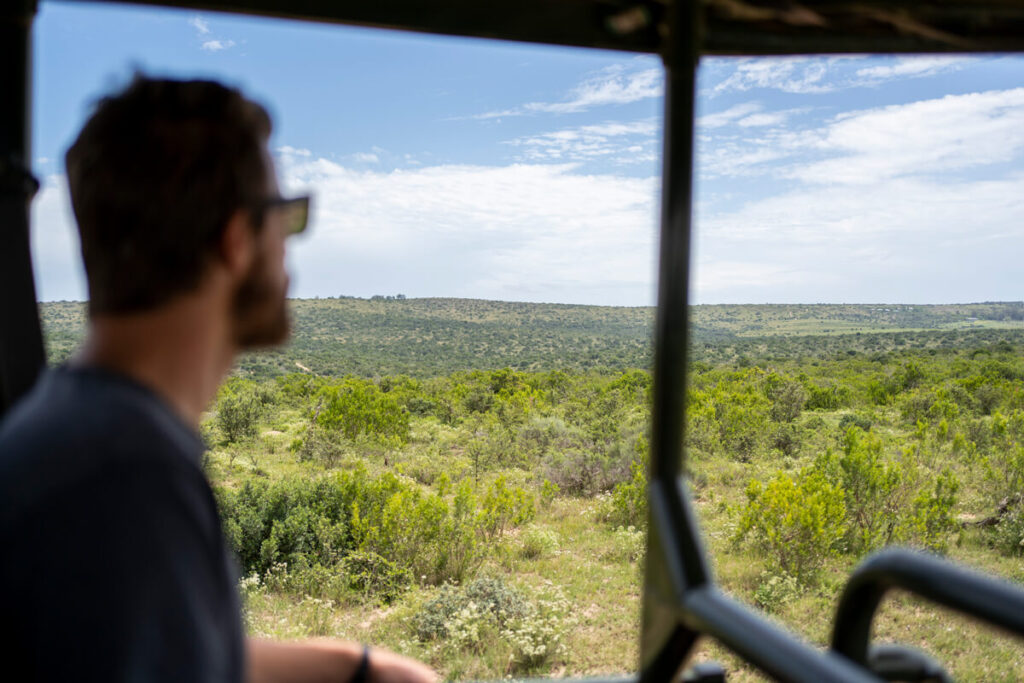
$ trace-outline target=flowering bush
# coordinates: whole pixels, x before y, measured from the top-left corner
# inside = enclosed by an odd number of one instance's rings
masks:
[[[571,615],[570,603],[561,593],[553,589],[539,593],[532,601],[518,590],[508,587],[499,579],[478,579],[465,586],[447,585],[413,617],[412,623],[418,639],[424,642],[435,641],[442,650],[467,652],[478,654],[489,648],[504,648],[508,653],[508,671],[514,673],[535,671],[565,654],[565,640],[575,620]]]
[[[761,581],[754,594],[754,599],[758,606],[769,612],[776,612],[784,605],[799,596],[801,592],[801,587],[795,577],[785,572],[781,572],[777,574],[771,574],[767,572],[762,572]]]
[[[552,552],[558,547],[559,541],[558,535],[554,531],[536,526],[531,524],[522,532],[521,539],[521,554],[524,558],[531,559],[543,556]]]
[[[510,667],[514,672],[533,671],[555,658],[564,656],[566,652],[566,636],[576,621],[571,615],[571,607],[569,601],[559,592],[553,590],[549,593],[540,595],[532,602],[527,614],[518,620],[510,621],[506,628],[501,631],[501,637],[512,646],[512,651],[509,659]]]

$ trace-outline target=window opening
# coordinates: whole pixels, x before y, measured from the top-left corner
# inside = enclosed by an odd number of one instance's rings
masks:
[[[35,210],[36,267],[51,362],[66,360],[81,340],[84,289],[59,157],[96,96],[128,78],[135,65],[153,74],[208,75],[235,83],[269,106],[276,122],[271,144],[285,196],[313,193],[312,226],[289,246],[295,335],[287,348],[244,355],[204,419],[208,474],[220,492],[228,538],[240,555],[250,632],[270,637],[334,636],[377,644],[429,661],[450,678],[482,679],[533,675],[630,674],[636,669],[646,504],[642,481],[649,450],[650,344],[654,304],[663,68],[655,57],[425,37],[184,11],[44,4],[37,20],[37,168],[46,180]],[[102,26],[105,39],[100,53],[86,36]]]
[[[998,533],[1013,535],[1012,521],[1018,503],[1011,495],[999,501],[994,515],[979,520],[971,513],[952,519],[958,493],[970,492],[972,483],[977,494],[980,480],[972,467],[979,462],[985,463],[985,475],[998,481],[1002,467],[1012,476],[1013,458],[1002,457],[1005,462],[995,462],[983,455],[977,461],[978,441],[968,441],[966,431],[955,432],[957,418],[969,415],[962,427],[984,442],[984,438],[1005,440],[996,444],[992,452],[998,454],[1018,450],[1015,425],[1019,407],[1012,389],[1014,377],[1014,351],[1018,342],[1018,306],[1013,302],[986,303],[980,306],[967,306],[957,301],[957,306],[925,309],[926,304],[911,302],[910,304],[890,304],[892,309],[876,304],[872,313],[896,314],[883,316],[883,322],[855,315],[855,321],[840,319],[835,327],[823,327],[831,324],[834,318],[821,319],[820,311],[787,311],[774,318],[762,312],[760,323],[778,323],[772,334],[751,343],[744,336],[755,332],[756,327],[747,326],[740,332],[730,331],[737,341],[729,347],[709,354],[711,360],[697,361],[704,365],[694,366],[694,388],[701,374],[714,373],[733,363],[736,377],[725,377],[718,384],[743,375],[761,378],[761,386],[748,387],[752,402],[767,406],[768,420],[788,424],[799,419],[817,424],[816,416],[829,427],[833,417],[838,419],[837,426],[849,428],[840,432],[839,449],[830,454],[827,449],[825,455],[798,470],[798,457],[785,453],[789,434],[782,434],[782,430],[769,430],[773,449],[790,458],[793,472],[778,474],[769,484],[750,486],[746,511],[758,512],[776,503],[773,498],[788,486],[804,498],[819,496],[826,511],[831,507],[827,499],[831,487],[831,504],[840,499],[843,503],[842,519],[837,514],[832,536],[845,538],[846,543],[841,548],[830,547],[826,555],[846,553],[855,546],[869,547],[874,543],[874,533],[877,530],[869,519],[871,516],[867,503],[851,511],[845,502],[856,499],[860,505],[865,487],[870,494],[873,486],[888,486],[915,480],[917,484],[932,474],[935,477],[917,491],[906,494],[911,503],[907,510],[889,511],[888,525],[882,524],[886,540],[905,534],[914,541],[934,549],[944,545],[943,539],[935,540],[945,534],[945,544],[958,524],[960,529],[956,547],[978,552],[968,559],[978,559],[987,550],[1000,545]],[[1012,190],[1016,181],[1013,164],[1017,160],[1018,144],[1015,135],[1013,100],[1016,89],[992,79],[992,89],[976,92],[965,92],[940,98],[944,104],[991,107],[981,118],[982,132],[966,125],[979,122],[970,118],[972,111],[955,110],[951,118],[956,122],[966,122],[961,134],[952,138],[936,136],[933,130],[921,136],[912,124],[907,125],[903,139],[891,133],[889,138],[873,139],[871,133],[877,129],[858,119],[859,115],[878,114],[882,120],[885,115],[906,114],[913,106],[939,99],[927,95],[923,86],[920,93],[914,89],[924,81],[915,81],[915,88],[910,87],[902,95],[906,98],[899,104],[889,104],[874,112],[856,111],[837,114],[823,125],[811,126],[812,131],[824,135],[808,146],[805,141],[773,137],[769,130],[767,145],[765,140],[752,139],[741,131],[726,142],[726,150],[739,152],[738,159],[730,153],[710,158],[711,175],[698,181],[713,186],[716,172],[721,176],[742,178],[753,170],[755,177],[759,169],[771,164],[773,152],[776,160],[795,157],[800,169],[786,168],[767,172],[777,182],[779,178],[792,182],[820,182],[822,177],[829,176],[833,185],[864,185],[881,196],[888,190],[903,201],[917,189],[921,197],[928,195],[928,189],[948,190],[942,197],[952,208],[949,214],[928,216],[935,223],[940,225],[939,235],[949,238],[939,243],[939,252],[960,248],[962,260],[978,264],[979,259],[967,258],[975,247],[969,240],[960,241],[941,230],[956,215],[956,197],[969,197],[988,190],[992,197],[987,206],[1002,210],[979,217],[976,212],[969,217],[980,229],[976,230],[994,243],[1012,245],[1016,235],[1011,231],[999,231],[1001,214],[1012,219],[1018,207],[1013,198],[999,190]],[[828,404],[811,408],[830,415],[813,415],[805,420],[809,402],[824,390],[838,386],[813,386],[815,374],[830,362],[829,353],[844,350],[848,359],[841,356],[833,362],[844,362],[860,353],[859,348],[846,348],[840,330],[856,330],[852,334],[861,336],[879,335],[878,330],[897,330],[883,341],[900,351],[870,360],[884,364],[897,357],[902,365],[875,383],[867,382],[865,394],[874,406],[874,417],[883,416],[878,421],[867,415],[868,429],[858,421],[861,411],[844,412],[824,399]],[[818,252],[816,263],[834,264],[828,274],[839,284],[848,281],[852,274],[842,270],[845,260],[830,260],[832,255],[814,251],[816,236],[800,231],[805,225],[794,226],[778,220],[781,214],[792,214],[784,205],[775,207],[770,202],[756,198],[739,209],[729,207],[728,193],[715,195],[707,205],[698,205],[701,212],[707,210],[710,217],[710,233],[734,240],[742,235],[742,225],[752,222],[751,217],[760,219],[760,224],[779,226],[785,232],[788,228],[797,241],[808,240],[808,259]],[[773,283],[774,291],[782,293],[793,291],[792,286],[802,273],[792,268],[780,268],[777,261],[767,266],[737,259],[735,262],[715,256],[702,263],[697,252],[697,293],[703,288],[714,291],[717,285],[724,300],[744,296],[737,290],[729,288],[744,279],[759,283],[762,293],[767,293],[763,282]],[[731,86],[744,93],[752,88],[784,88],[783,82],[814,90],[831,68],[836,73],[842,72],[843,59],[836,59],[822,65],[822,60],[790,60],[765,66],[766,62],[747,62],[748,67],[735,69],[738,75]],[[798,117],[814,116],[814,112],[766,110],[762,102],[738,102],[731,108],[704,113],[697,122],[698,146],[719,147],[714,142],[715,134],[702,136],[703,130],[732,126],[733,128],[770,128],[782,119],[795,120]],[[881,83],[894,78],[919,79],[974,67],[957,63],[957,60],[927,58],[926,61],[892,60],[890,62],[871,62],[863,66],[851,60],[844,65],[853,70],[852,80],[878,80],[874,85],[852,87],[874,87],[877,93],[883,90]],[[747,617],[731,608],[713,592],[697,593],[687,608],[699,627],[719,637],[736,632]],[[798,374],[796,377],[787,376],[787,372],[760,367],[763,359],[765,363],[785,363],[784,354],[775,353],[777,337],[785,337],[788,332],[821,332],[825,340],[807,339],[804,334],[798,346],[813,356],[819,370]],[[799,594],[809,585],[807,571],[823,571],[814,566],[806,570],[799,560],[796,564],[787,564],[786,575],[772,575],[757,585],[754,599],[764,605],[773,600],[786,605],[792,598],[778,598],[777,592]],[[201,16],[190,22],[200,40],[200,49],[209,52],[225,52],[239,45],[233,38],[209,37],[210,26]],[[838,226],[838,232],[857,233],[857,221],[844,221],[845,208],[852,214],[860,207],[854,201],[852,208],[827,199],[838,195],[826,195],[825,208],[833,211],[832,217],[823,221]],[[281,145],[281,165],[292,172],[301,167],[302,159],[312,154],[306,154],[306,148]],[[946,367],[940,362],[952,355],[951,370],[943,387],[935,388],[933,397],[926,395],[932,387],[927,384],[931,371]],[[221,398],[239,399],[238,395],[251,390],[258,404],[276,400],[256,388],[239,385],[230,387]],[[745,448],[742,437],[729,450],[731,457],[739,453],[740,464],[756,463],[760,442],[753,443],[750,454],[741,452]],[[950,281],[931,272],[925,278],[917,278],[927,284],[916,291],[929,293],[920,296],[933,295]],[[696,312],[695,317],[706,313],[713,325],[735,323],[736,313],[733,310]],[[876,444],[871,437],[874,422],[884,423],[891,428],[892,441]],[[750,522],[756,516],[763,518],[769,515],[748,515],[740,518],[739,527],[750,527],[746,533],[755,535],[759,533],[766,539],[772,535],[767,529],[756,529],[757,522]],[[901,471],[889,468],[893,463],[877,456],[890,447],[898,449],[901,462],[895,465],[906,465]],[[951,453],[960,460],[938,472],[934,466],[948,444]],[[391,380],[373,384],[381,395],[409,387]],[[1008,273],[1007,262],[997,257],[987,263],[986,273]],[[910,240],[912,247],[935,250],[935,230],[932,229],[931,239],[918,235],[919,241]],[[326,603],[310,598],[311,622],[322,623],[322,606]],[[664,481],[661,493],[655,493],[655,505],[663,494],[663,500],[671,503],[674,487]],[[908,159],[927,163],[929,172],[922,176],[906,165]],[[385,424],[389,413],[387,401],[367,401],[382,416]],[[879,282],[897,283],[899,279],[884,271],[866,285],[877,286]],[[685,579],[699,584],[703,579],[693,568],[700,565],[699,556],[692,554],[698,563],[687,563],[691,573]],[[372,302],[383,306],[408,299],[384,294]],[[402,441],[402,434],[388,434],[390,440],[377,447],[379,453]],[[879,253],[854,252],[854,255],[873,265],[880,259]],[[798,153],[811,147],[821,158],[800,160]],[[677,508],[673,504],[654,510],[656,519],[660,513],[671,516]],[[502,384],[508,379],[508,374],[488,377],[489,385]],[[652,552],[661,551],[669,539],[653,539]],[[692,86],[676,68],[675,74],[681,79],[672,83],[685,88]],[[993,130],[1007,132],[993,145],[991,137],[984,137]],[[718,401],[714,411],[720,427],[721,418],[727,411],[719,411],[719,406],[730,401]],[[825,353],[816,353],[812,347],[821,340],[829,349]],[[992,362],[974,367],[972,364],[981,356],[989,355]],[[685,96],[672,104],[692,107],[692,98]],[[992,277],[988,281],[997,290],[1007,278]],[[665,470],[660,474],[673,475],[673,464],[661,462]],[[920,225],[912,222],[901,224],[910,234]],[[718,430],[719,441],[723,441],[731,435],[729,429]],[[347,393],[359,395],[359,386],[342,387]],[[712,351],[712,345],[697,348],[695,355]],[[965,484],[956,470],[976,479]],[[732,425],[743,423],[734,415],[724,421]],[[532,142],[520,141],[522,145],[534,144],[543,147],[542,137]],[[969,284],[976,287],[979,281],[983,291],[985,278],[976,278]],[[748,416],[759,412],[756,406],[746,405]],[[677,377],[682,377],[682,368],[665,371]],[[924,452],[932,438],[936,449],[933,453]],[[498,499],[509,491],[507,487],[493,492]],[[686,143],[678,150],[682,156],[690,156]],[[715,368],[715,355],[725,360],[725,365]],[[688,431],[691,440],[699,436],[697,428]],[[251,459],[252,470],[259,470],[258,458]],[[810,69],[791,79],[789,76],[807,66]],[[278,550],[273,544],[266,546],[269,556]],[[750,650],[739,649],[745,657],[757,648],[752,644]],[[841,239],[835,251],[848,251]],[[907,203],[906,212],[912,213],[918,205]],[[760,243],[771,253],[771,239]],[[673,436],[672,428],[654,438]],[[958,195],[965,185],[975,191]],[[917,440],[904,448],[901,439]],[[261,369],[254,366],[242,367],[251,373]],[[993,536],[988,536],[990,526],[1000,531]],[[782,143],[782,154],[771,144]],[[826,560],[823,564],[842,563],[842,560]],[[759,390],[768,404],[756,398]],[[807,396],[800,404],[801,387]],[[969,393],[961,397],[957,386]],[[501,394],[490,385],[490,391],[496,396]],[[774,560],[781,554],[778,549],[772,553]],[[326,173],[330,168],[322,163],[321,171]],[[284,158],[288,155],[299,157],[296,161]],[[672,220],[673,207],[669,206],[669,220]],[[976,381],[957,381],[974,376]],[[889,145],[905,155],[894,154]],[[866,342],[877,346],[877,338]],[[980,388],[982,397],[972,393]],[[759,217],[756,210],[768,211]],[[368,560],[372,564],[378,560],[370,556]],[[995,410],[1004,407],[1009,414]],[[961,450],[974,451],[961,456]],[[977,526],[981,531],[974,532],[970,527]],[[565,101],[546,104],[565,105]],[[939,113],[949,116],[950,112],[940,110]],[[844,426],[843,419],[853,415]],[[671,300],[675,295],[671,291],[667,299]],[[669,329],[681,329],[674,323]],[[671,335],[659,341],[671,341]],[[365,392],[374,392],[364,384]],[[881,221],[889,220],[890,216],[882,216]],[[545,104],[536,99],[531,104]],[[648,576],[648,588],[650,588],[652,577]],[[788,421],[787,416],[800,413]],[[684,251],[687,247],[685,243],[679,244]],[[359,434],[350,437],[357,442]],[[261,555],[266,544],[260,544]],[[885,182],[876,184],[880,176]],[[688,197],[680,205],[687,206]],[[478,472],[478,464],[474,464],[475,474]],[[931,207],[935,201],[924,202]],[[860,534],[850,531],[856,527]],[[662,278],[666,275],[663,263]],[[844,291],[841,287],[830,291]],[[569,139],[562,134],[561,141]],[[700,474],[696,473],[699,486]],[[690,463],[695,469],[696,461]],[[923,417],[914,412],[923,412]],[[912,461],[913,467],[905,463]],[[363,161],[370,161],[369,155]]]

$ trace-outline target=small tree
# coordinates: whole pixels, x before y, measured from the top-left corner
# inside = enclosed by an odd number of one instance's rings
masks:
[[[773,373],[765,381],[765,394],[771,402],[770,415],[773,420],[780,422],[791,422],[799,417],[808,399],[808,393],[801,382],[788,379]]]
[[[232,443],[253,438],[258,434],[258,424],[265,410],[264,397],[250,381],[239,380],[225,383],[218,393],[215,421],[223,436]]]

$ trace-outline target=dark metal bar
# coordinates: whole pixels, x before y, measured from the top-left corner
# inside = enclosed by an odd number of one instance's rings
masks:
[[[711,585],[688,592],[679,616],[693,629],[713,637],[745,660],[777,680],[812,683],[823,682],[878,682],[878,678],[835,653],[818,651],[794,637],[722,593]]]
[[[697,526],[679,477],[682,468],[688,350],[688,294],[690,249],[695,85],[699,31],[698,3],[677,1],[670,8],[665,63],[664,131],[658,302],[654,336],[653,394],[648,536],[641,642],[641,681],[662,681],[671,679],[686,661],[700,634],[679,622],[677,610],[688,590],[707,584],[710,576]]]
[[[670,38],[666,41],[665,72],[663,163],[657,309],[654,334],[652,430],[651,447],[651,481],[675,483],[683,466],[683,452],[685,393],[689,345],[688,324],[688,290],[689,280],[694,136],[695,84],[698,56],[696,51],[699,35],[696,3],[678,2],[673,4],[670,16]]]
[[[702,47],[703,54],[745,54],[749,55],[843,53],[897,53],[992,51],[1024,51],[1024,3],[1019,0],[974,0],[957,2],[948,0],[808,0],[782,3],[771,0],[701,0],[706,9],[707,30]]]
[[[705,585],[710,581],[710,573],[705,563],[706,556],[681,482],[651,480],[648,495],[650,509],[643,595],[640,669],[642,681],[665,681],[674,678],[696,645],[700,633],[682,623],[677,610],[684,602],[688,589]]]
[[[832,650],[861,665],[867,662],[871,623],[879,605],[886,592],[893,588],[899,588],[1006,630],[1019,636],[1024,636],[1024,592],[1012,585],[957,566],[930,556],[901,549],[889,549],[870,557],[853,573],[846,586],[838,604],[832,641]]]
[[[772,0],[500,0],[288,0],[122,0],[133,3],[252,14],[454,35],[654,53],[662,51],[666,7],[674,5],[693,5],[706,26],[698,52],[710,55],[772,55],[850,53],[909,53],[991,51],[1024,51],[1024,2],[1017,0],[809,0],[784,3]]]
[[[4,4],[0,12],[0,90],[5,96],[4,106],[0,107],[0,294],[0,416],[31,387],[44,363],[44,352],[33,279],[29,240],[29,203],[38,185],[30,174],[31,28],[36,8],[36,0],[15,0]]]
[[[650,53],[657,51],[659,43],[657,28],[665,3],[646,0],[287,0],[122,0],[136,4],[183,7],[191,9],[232,12],[432,33],[572,46],[591,47]]]
[[[926,653],[903,645],[885,643],[871,646],[868,652],[868,668],[877,675],[887,681],[914,681],[922,683],[952,683],[952,679],[942,666]]]

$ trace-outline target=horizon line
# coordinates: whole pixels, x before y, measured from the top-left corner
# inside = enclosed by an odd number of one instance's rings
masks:
[[[507,304],[517,304],[606,308],[657,308],[655,304],[637,305],[603,304],[542,301],[490,299],[454,296],[428,296],[416,297],[396,294],[394,295],[373,295],[366,297],[347,295],[301,297],[287,297],[287,301],[321,301],[337,300],[382,301],[390,302],[435,300],[468,301]],[[917,306],[922,307],[1024,304],[1024,300],[987,300],[934,303],[920,303],[895,301],[885,302],[878,301],[870,302],[775,302],[749,303],[720,302],[714,303],[688,303],[689,307],[710,306]],[[89,300],[37,300],[35,304],[86,304]]]

